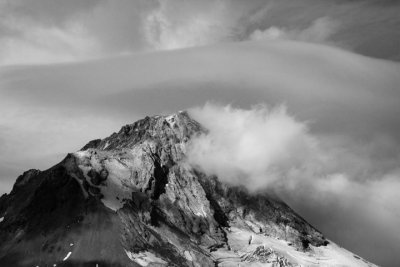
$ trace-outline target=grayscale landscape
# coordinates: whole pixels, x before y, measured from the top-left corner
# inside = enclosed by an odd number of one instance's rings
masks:
[[[400,2],[388,0],[110,0],[0,0],[0,267],[41,266],[280,266],[400,266],[400,260],[400,46]]]

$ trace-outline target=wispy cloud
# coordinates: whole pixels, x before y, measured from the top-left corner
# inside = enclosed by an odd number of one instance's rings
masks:
[[[267,29],[263,30],[256,29],[249,37],[250,39],[257,40],[294,40],[306,42],[323,43],[328,44],[332,42],[332,37],[339,29],[339,22],[334,21],[327,17],[321,17],[312,22],[310,26],[304,29],[296,29],[295,26],[291,29],[272,26]]]
[[[228,2],[218,1],[205,1],[200,4],[196,4],[192,2],[178,1],[173,3],[169,2],[160,2],[160,7],[149,13],[145,18],[144,26],[145,38],[152,47],[159,50],[185,48],[189,47],[206,45],[212,43],[223,41],[231,40],[235,32],[233,32],[237,18],[233,14]]]
[[[78,25],[71,24],[62,28],[54,27],[43,27],[36,25],[32,25],[26,21],[14,20],[3,21],[3,25],[6,24],[9,30],[16,31],[20,33],[17,37],[7,36],[0,39],[0,61],[2,65],[29,64],[42,63],[46,64],[53,63],[79,61],[87,59],[94,58],[99,56],[99,47],[95,40],[89,36],[88,32]]]
[[[240,1],[221,1],[217,0],[197,1],[122,0],[53,1],[43,0],[30,1],[22,0],[1,0],[0,5],[0,65],[23,64],[41,64],[45,63],[75,61],[148,51],[175,49],[254,39],[263,39],[267,40],[286,39],[338,45],[360,53],[397,60],[400,56],[396,44],[400,38],[397,28],[399,21],[398,12],[400,5],[393,1],[379,4],[375,1],[344,1],[333,4],[326,1],[309,0],[289,1],[269,1],[253,0],[244,2]]]

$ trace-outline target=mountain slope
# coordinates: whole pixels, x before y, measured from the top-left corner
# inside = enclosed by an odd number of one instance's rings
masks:
[[[217,177],[210,177],[194,169],[185,162],[186,145],[194,135],[206,134],[207,130],[190,118],[185,111],[169,116],[147,117],[130,125],[126,125],[118,132],[104,139],[92,140],[78,152],[70,154],[60,163],[45,171],[29,170],[18,178],[10,194],[0,197],[0,239],[4,240],[0,245],[0,266],[96,266],[237,266],[241,263],[247,266],[311,266],[320,264],[326,266],[374,266],[369,263],[332,243],[279,199],[267,194],[251,195],[243,188],[228,186],[219,182]]]

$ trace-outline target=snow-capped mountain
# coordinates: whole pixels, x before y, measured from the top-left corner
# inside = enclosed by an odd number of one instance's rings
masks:
[[[219,182],[218,177],[208,176],[186,163],[185,158],[186,148],[192,137],[208,132],[184,111],[173,115],[148,117],[124,127],[118,132],[104,139],[92,140],[78,152],[69,154],[60,163],[45,171],[30,170],[18,177],[11,193],[0,198],[0,266],[188,266],[375,266],[328,240],[318,231],[275,196],[264,194],[252,195],[242,188],[229,186]]]

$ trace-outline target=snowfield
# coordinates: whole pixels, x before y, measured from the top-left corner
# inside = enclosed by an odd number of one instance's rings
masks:
[[[280,266],[335,266],[345,266],[349,267],[364,266],[375,267],[376,265],[372,264],[358,256],[342,248],[331,241],[327,246],[322,246],[318,247],[310,246],[309,251],[305,252],[299,251],[286,241],[267,236],[263,234],[257,234],[248,230],[232,227],[227,234],[228,242],[230,246],[230,250],[222,249],[216,251],[212,253],[214,258],[219,262],[218,266],[250,266],[254,267],[259,266],[276,266],[276,264],[293,264],[291,265],[277,265]]]
[[[130,259],[141,266],[152,266],[156,265],[163,266],[167,266],[167,262],[166,262],[160,258],[159,258],[152,253],[147,251],[145,252],[138,253],[134,253],[125,250],[126,253],[129,258]]]
[[[63,261],[65,261],[71,256],[72,252],[68,252],[68,254],[64,257]]]

